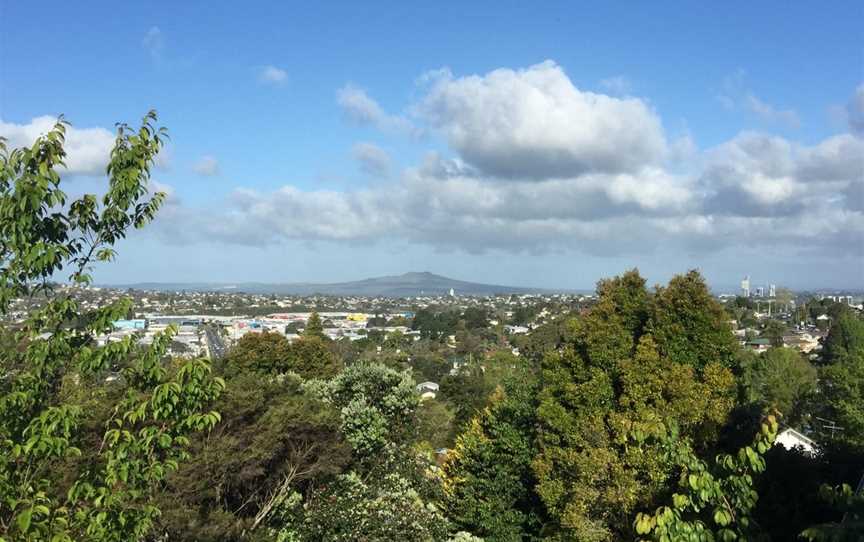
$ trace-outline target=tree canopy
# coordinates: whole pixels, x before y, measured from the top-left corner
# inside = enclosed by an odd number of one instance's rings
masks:
[[[150,346],[138,345],[135,334],[100,347],[95,338],[111,330],[113,321],[126,317],[132,305],[126,298],[96,309],[86,309],[67,293],[55,289],[49,279],[67,272],[72,285],[89,285],[94,264],[115,259],[114,245],[133,228],[142,228],[153,219],[166,194],[151,192],[148,183],[152,166],[167,134],[150,111],[137,129],[119,123],[106,172],[109,186],[102,197],[89,193],[70,201],[63,190],[60,171],[64,165],[66,122],[62,119],[46,134],[39,137],[31,147],[8,150],[0,141],[0,313],[6,314],[12,299],[42,297],[42,306],[30,312],[15,333],[16,348],[0,354],[0,521],[0,538],[9,540],[94,541],[140,540],[146,536],[160,512],[150,495],[188,457],[190,436],[214,427],[221,418],[209,408],[224,386],[223,380],[212,377],[206,360],[166,362],[165,355],[174,330],[156,336]],[[118,368],[123,375],[121,393],[105,390],[105,373]],[[110,415],[97,422],[90,404]]]

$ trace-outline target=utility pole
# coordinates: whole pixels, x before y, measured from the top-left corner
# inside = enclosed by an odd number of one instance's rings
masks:
[[[830,436],[832,440],[834,437],[835,431],[838,432],[845,430],[843,427],[836,425],[835,421],[817,417],[814,418],[822,423],[822,429],[828,430],[832,431],[831,432]]]

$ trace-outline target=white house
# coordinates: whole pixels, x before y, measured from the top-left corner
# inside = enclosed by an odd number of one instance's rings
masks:
[[[432,382],[428,381],[420,383],[416,387],[417,391],[419,392],[422,400],[429,399],[434,399],[437,395],[439,388],[439,384]]]
[[[818,451],[818,446],[816,442],[791,428],[787,428],[780,432],[777,436],[775,441],[775,445],[781,445],[788,450],[792,450],[795,448],[802,448],[808,455],[815,455]]]

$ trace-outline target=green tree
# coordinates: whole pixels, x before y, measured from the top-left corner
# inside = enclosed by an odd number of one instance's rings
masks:
[[[61,120],[30,147],[10,151],[0,142],[0,311],[4,316],[15,298],[41,299],[41,306],[29,314],[14,336],[19,348],[0,353],[0,481],[0,537],[6,540],[97,541],[141,540],[148,533],[159,511],[149,496],[188,454],[189,435],[212,428],[221,417],[206,410],[224,386],[222,380],[212,378],[206,360],[190,360],[172,366],[162,363],[173,332],[157,335],[150,347],[139,347],[134,336],[99,347],[94,338],[111,330],[113,321],[127,315],[133,304],[127,297],[97,309],[86,310],[68,293],[55,291],[49,279],[69,271],[73,285],[90,285],[92,265],[115,258],[113,246],[133,228],[141,228],[151,221],[165,197],[164,193],[149,194],[148,183],[151,166],[165,139],[165,130],[155,127],[156,115],[150,111],[136,130],[120,123],[107,168],[108,188],[101,198],[88,193],[70,202],[62,189],[59,168],[63,167],[66,122]],[[114,367],[122,370],[122,389],[96,447],[87,449],[82,423],[88,413],[76,399],[86,395]],[[89,461],[77,464],[76,457],[86,453]]]
[[[416,312],[411,324],[412,330],[420,330],[422,338],[434,340],[443,340],[448,336],[455,333],[458,323],[458,319],[457,314],[448,311],[442,312],[437,312],[431,309],[424,308]]]
[[[279,540],[313,541],[322,540],[415,540],[435,542],[447,540],[451,525],[433,503],[440,500],[440,486],[426,474],[432,467],[413,452],[411,446],[416,433],[419,398],[409,371],[398,371],[379,363],[359,362],[348,367],[333,379],[307,382],[304,388],[340,412],[340,431],[351,446],[354,460],[349,471],[321,481],[304,494],[296,493],[286,496],[275,507],[275,513],[270,523]]]
[[[695,441],[700,450],[712,444],[734,403],[734,377],[708,342],[710,336],[726,331],[721,343],[733,344],[730,330],[724,326],[725,313],[710,297],[698,273],[673,278],[670,286],[650,295],[644,291],[644,282],[634,270],[625,276],[600,283],[598,301],[588,314],[575,323],[572,342],[557,352],[548,352],[543,364],[537,416],[538,422],[538,453],[532,465],[538,482],[536,489],[551,519],[544,532],[559,540],[620,540],[629,537],[628,519],[637,508],[649,505],[664,494],[673,466],[660,445],[638,451],[628,444],[628,435],[657,419],[669,419],[680,425],[685,436]],[[701,337],[692,345],[681,345],[673,335],[673,328]],[[663,344],[645,330],[657,330],[663,338]]]
[[[533,488],[537,484],[530,464],[536,453],[535,440],[535,410],[538,385],[536,377],[525,371],[510,377],[496,389],[489,405],[473,418],[465,431],[459,436],[444,465],[444,485],[448,515],[457,526],[489,540],[502,541],[516,541],[529,540],[538,536],[543,522],[543,507]]]
[[[776,347],[782,347],[784,344],[783,337],[787,330],[787,326],[782,322],[774,319],[767,321],[762,332],[762,336],[769,339],[771,346]]]
[[[483,367],[473,360],[469,360],[456,373],[445,375],[440,384],[441,397],[454,407],[455,412],[454,425],[457,429],[461,429],[466,423],[484,407],[490,394],[494,388],[489,386],[484,374]]]
[[[295,372],[304,378],[328,378],[336,376],[342,368],[342,362],[333,354],[325,340],[315,336],[308,336],[304,335],[290,344],[288,356],[288,370]]]
[[[404,348],[410,345],[410,338],[405,336],[402,332],[397,330],[392,332],[388,333],[384,342],[384,346],[391,349],[399,349]]]
[[[313,311],[310,315],[303,333],[304,336],[309,337],[316,337],[321,339],[325,339],[322,322],[317,311]]]
[[[282,335],[275,332],[264,331],[260,333],[246,333],[230,349],[225,357],[223,362],[227,374],[252,370],[270,373],[286,372],[290,369],[291,343]]]
[[[727,367],[732,365],[737,347],[737,342],[731,333],[724,310],[717,300],[712,296],[700,274],[696,271],[691,271],[686,274],[674,277],[665,288],[658,288],[653,298],[648,328],[655,339],[661,352],[677,362],[700,368],[711,362],[718,362]]]
[[[453,438],[453,429],[454,411],[446,402],[435,399],[423,401],[417,411],[417,424],[416,428],[418,441],[426,444],[434,450],[451,446]]]
[[[462,321],[466,329],[469,330],[486,329],[489,325],[489,319],[487,310],[476,307],[469,307],[462,313]]]
[[[827,364],[839,363],[851,358],[864,357],[864,321],[857,317],[851,312],[845,311],[837,317],[832,324],[824,342],[821,358],[822,363]]]
[[[328,378],[336,375],[341,368],[341,364],[325,342],[320,337],[303,335],[292,343],[279,333],[266,331],[261,333],[246,333],[229,351],[223,362],[227,374],[232,375],[250,370],[270,374],[294,372],[305,378]]]
[[[819,372],[819,393],[815,400],[814,411],[820,417],[831,420],[844,429],[835,434],[831,431],[822,429],[820,439],[826,441],[834,441],[852,446],[859,450],[864,451],[864,380],[864,356],[847,356],[841,361],[821,368]]]
[[[449,524],[446,518],[417,492],[410,480],[393,472],[381,472],[374,476],[364,477],[353,472],[337,476],[331,483],[314,490],[304,501],[298,495],[287,501],[283,512],[285,519],[276,541],[298,541],[302,542],[362,540],[372,542],[385,542],[399,540],[409,540],[421,542],[442,542],[448,538]]]
[[[539,326],[529,333],[512,337],[513,344],[518,348],[520,355],[534,365],[539,366],[546,352],[559,349],[572,339],[572,335],[576,329],[573,317],[568,317],[557,319]]]
[[[762,409],[776,409],[783,414],[787,424],[794,424],[802,419],[801,408],[809,394],[816,389],[817,379],[817,371],[799,352],[793,349],[781,347],[774,347],[763,353],[743,352],[740,364],[741,375],[740,382],[746,403],[755,403]]]
[[[820,497],[820,488],[824,485],[835,487],[847,484],[857,485],[861,477],[863,463],[861,454],[850,454],[850,450],[824,446],[818,455],[814,456],[800,449],[788,450],[782,446],[776,445],[765,454],[766,470],[755,482],[755,489],[759,496],[752,518],[763,533],[772,540],[795,540],[801,532],[810,526],[828,524],[842,520],[844,511],[837,509]]]
[[[776,437],[778,425],[774,416],[769,414],[750,445],[742,448],[735,454],[719,454],[712,465],[702,460],[694,453],[691,443],[678,432],[674,424],[664,424],[658,421],[648,432],[649,440],[656,437],[662,442],[666,452],[679,471],[678,490],[671,497],[671,505],[659,506],[653,514],[638,513],[632,526],[640,538],[662,541],[681,540],[733,541],[753,539],[752,511],[759,497],[753,488],[754,477],[765,470],[764,454],[770,449]],[[633,434],[637,443],[647,442],[641,434]]]
[[[350,366],[331,380],[310,381],[306,386],[311,393],[341,411],[341,431],[359,459],[374,459],[375,454],[389,444],[401,445],[407,442],[413,430],[416,411],[420,399],[409,371],[400,372],[382,364],[361,362]]]
[[[300,379],[293,375],[262,376],[256,372],[245,372],[228,379],[217,406],[224,413],[222,421],[204,438],[194,438],[191,448],[192,457],[167,479],[166,489],[157,496],[163,512],[158,522],[158,531],[169,540],[181,542],[197,542],[253,539],[263,532],[278,513],[278,505],[294,492],[309,487],[316,480],[340,473],[350,458],[350,450],[339,432],[340,419],[337,411],[302,392]]]
[[[859,487],[857,494],[848,483],[835,487],[824,485],[819,489],[820,497],[834,507],[842,517],[842,521],[821,524],[809,527],[801,533],[801,538],[813,542],[860,542],[864,537],[864,494]]]

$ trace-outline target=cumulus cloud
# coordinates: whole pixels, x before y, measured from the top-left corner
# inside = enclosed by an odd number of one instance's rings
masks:
[[[481,76],[454,77],[444,73],[434,82],[419,108],[425,118],[446,137],[449,144],[466,162],[491,175],[504,178],[532,178],[537,179],[571,177],[591,172],[617,173],[636,170],[662,161],[668,150],[660,120],[644,101],[634,98],[624,99],[578,90],[557,63],[547,61],[522,70],[500,69]]]
[[[218,160],[214,157],[210,155],[204,155],[193,166],[193,171],[200,176],[215,176],[219,174],[220,170]]]
[[[405,169],[386,182],[348,191],[305,190],[289,185],[268,193],[239,188],[227,199],[224,212],[173,208],[162,223],[172,241],[194,238],[261,245],[290,240],[367,244],[390,239],[470,252],[494,249],[513,251],[571,250],[590,254],[617,255],[672,248],[694,253],[737,247],[793,253],[803,251],[864,256],[864,178],[864,139],[842,133],[808,146],[771,134],[745,132],[704,152],[686,135],[670,142],[657,115],[643,100],[619,98],[578,90],[558,65],[547,62],[521,70],[501,69],[486,74],[458,77],[444,69],[424,75],[415,117],[442,133],[450,151],[430,152],[414,167]],[[393,118],[362,90],[348,86],[339,93],[340,105],[353,122],[381,127],[391,125]],[[369,142],[354,145],[351,155],[373,176],[391,167],[388,154]]]
[[[232,243],[267,245],[284,239],[360,243],[392,239],[475,253],[493,249],[516,251],[574,250],[595,255],[631,254],[678,246],[689,251],[712,251],[731,246],[760,246],[783,250],[860,251],[864,219],[860,203],[861,181],[847,155],[863,156],[860,139],[839,135],[808,148],[781,138],[746,132],[706,153],[704,170],[694,175],[673,175],[661,167],[644,168],[637,173],[588,173],[572,179],[520,180],[493,178],[458,160],[431,154],[418,167],[406,169],[395,182],[352,191],[304,190],[289,185],[270,193],[239,189],[229,199],[225,213],[188,212],[182,225],[170,227],[171,231]]]
[[[861,182],[864,169],[864,142],[847,134],[831,137],[812,147],[798,145],[780,137],[750,132],[746,132],[708,152],[708,163],[701,179],[701,184],[706,193],[705,207],[708,212],[744,216],[793,216],[809,209],[829,209],[843,206],[838,203],[843,193]],[[845,205],[846,210],[853,210],[854,205]]]
[[[115,134],[101,127],[87,128],[78,128],[74,126],[67,127],[65,149],[67,153],[66,161],[67,173],[74,175],[97,175],[104,174],[111,150],[115,141]],[[32,119],[29,123],[23,124],[10,123],[0,120],[0,137],[7,138],[7,147],[14,148],[32,145],[39,136],[44,134],[51,130],[57,121],[57,117],[47,116],[42,116]]]
[[[337,102],[342,110],[345,117],[348,121],[361,126],[373,126],[383,130],[411,135],[417,135],[417,129],[411,121],[404,116],[388,114],[382,109],[378,102],[369,96],[365,90],[349,84],[338,90],[337,95]]]
[[[273,65],[267,65],[260,69],[258,78],[260,82],[264,83],[277,84],[277,85],[285,83],[287,81],[288,75],[286,71]]]
[[[389,174],[391,163],[390,155],[383,149],[374,144],[366,142],[361,142],[354,145],[351,150],[351,155],[358,163],[362,171],[373,176],[385,177]]]

